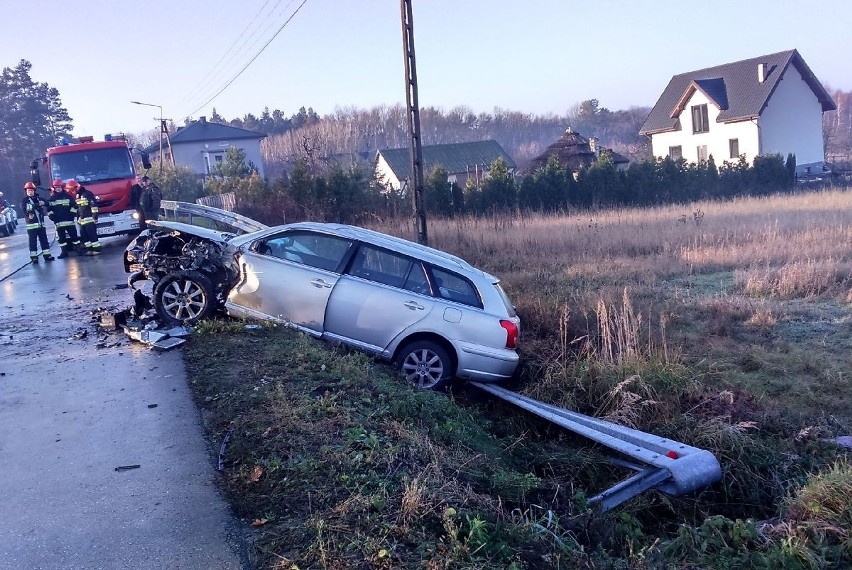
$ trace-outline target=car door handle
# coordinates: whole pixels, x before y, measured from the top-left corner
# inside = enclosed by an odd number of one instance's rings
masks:
[[[414,301],[407,301],[402,304],[408,308],[414,310],[424,310],[425,308],[424,306]]]
[[[332,284],[327,282],[320,278],[310,279],[311,284],[318,288],[330,288],[334,285]]]

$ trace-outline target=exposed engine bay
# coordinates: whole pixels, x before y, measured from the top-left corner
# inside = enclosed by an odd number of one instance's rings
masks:
[[[202,274],[209,280],[216,307],[222,307],[230,290],[238,279],[238,270],[233,251],[227,244],[180,232],[179,230],[154,228],[146,230],[133,241],[125,252],[125,269],[129,274],[128,283],[135,290],[135,283],[141,280],[151,280],[155,290],[159,282],[168,276],[181,275]]]

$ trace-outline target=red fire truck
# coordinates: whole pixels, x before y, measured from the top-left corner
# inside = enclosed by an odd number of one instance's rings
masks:
[[[124,135],[106,135],[103,141],[96,141],[90,136],[80,137],[71,141],[64,139],[60,145],[47,149],[45,156],[32,161],[31,166],[32,181],[39,187],[41,183],[39,166],[44,165],[49,178],[48,183],[59,178],[65,182],[75,179],[97,197],[99,210],[97,232],[99,236],[109,236],[139,232],[139,222],[136,215],[135,204],[131,203],[131,188],[135,182],[136,173],[131,151]],[[151,167],[147,154],[141,153],[142,166],[147,169]]]

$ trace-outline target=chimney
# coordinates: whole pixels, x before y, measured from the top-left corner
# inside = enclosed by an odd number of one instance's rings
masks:
[[[199,122],[202,124],[206,124],[206,116],[200,116],[199,118]]]
[[[590,137],[588,143],[589,141],[589,146],[591,151],[597,155],[599,154],[599,148],[598,150],[597,145],[598,139],[595,137]]]
[[[766,63],[760,63],[759,62],[757,72],[758,70],[758,81],[759,83],[763,83],[765,81],[766,77]]]

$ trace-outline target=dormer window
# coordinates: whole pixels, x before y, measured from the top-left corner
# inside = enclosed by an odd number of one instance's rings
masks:
[[[702,104],[700,105],[695,105],[691,107],[692,114],[693,134],[704,133],[709,131],[709,124],[707,104]]]

